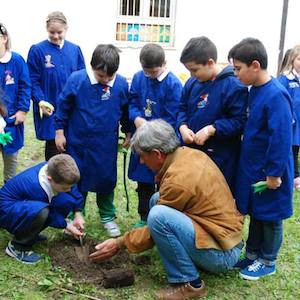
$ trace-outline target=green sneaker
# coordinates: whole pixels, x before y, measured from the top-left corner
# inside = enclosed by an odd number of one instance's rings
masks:
[[[138,228],[143,227],[147,225],[147,222],[143,220],[141,220],[132,227],[134,228]]]

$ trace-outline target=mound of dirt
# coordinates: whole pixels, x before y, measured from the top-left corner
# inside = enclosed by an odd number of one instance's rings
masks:
[[[103,262],[97,263],[89,261],[88,256],[91,253],[95,251],[96,242],[90,239],[85,239],[85,243],[84,246],[80,246],[78,241],[74,240],[75,239],[64,238],[50,247],[49,254],[53,265],[60,267],[73,274],[75,278],[79,280],[82,283],[90,283],[103,286],[106,288],[115,287],[128,286],[134,284],[134,272],[131,265],[129,254],[125,251],[121,250],[113,257]]]

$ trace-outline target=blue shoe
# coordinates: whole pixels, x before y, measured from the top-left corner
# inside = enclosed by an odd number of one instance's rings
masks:
[[[28,264],[34,264],[38,262],[42,259],[42,257],[36,253],[32,251],[22,251],[15,249],[15,248],[11,242],[10,240],[6,249],[6,254],[14,258],[23,263]]]
[[[254,260],[248,259],[249,258],[245,258],[240,260],[232,267],[235,269],[239,269],[243,270],[244,269],[250,265],[253,264]]]
[[[244,269],[239,272],[241,273],[239,273],[242,278],[248,280],[257,280],[263,277],[270,275],[275,274],[276,270],[275,265],[271,266],[268,266],[261,262],[257,260],[256,259],[253,263]]]

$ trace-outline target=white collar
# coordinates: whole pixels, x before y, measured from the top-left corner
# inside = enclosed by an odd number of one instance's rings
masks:
[[[287,79],[292,80],[293,80],[298,77],[299,78],[300,77],[294,69],[292,71],[287,74],[286,75]]]
[[[99,83],[95,78],[93,70],[90,66],[88,69],[87,67],[87,73],[89,78],[92,85],[99,84]],[[114,83],[116,79],[116,74],[113,79],[106,84],[107,86],[112,87],[113,87]]]
[[[47,171],[48,166],[46,163],[40,170],[38,176],[39,182],[41,186],[46,193],[48,197],[49,201],[50,204],[52,199],[58,193],[53,190],[51,185],[49,181]]]
[[[167,76],[170,71],[166,69],[165,69],[162,74],[161,74],[156,78],[159,82],[163,81],[166,76]]]
[[[3,63],[7,63],[11,60],[12,54],[10,51],[6,51],[6,52],[2,58],[0,58],[0,62]]]
[[[53,43],[52,43],[50,39],[47,40],[52,44],[56,46],[59,46],[60,49],[62,49],[64,45],[64,40],[62,40],[62,43],[58,45]]]

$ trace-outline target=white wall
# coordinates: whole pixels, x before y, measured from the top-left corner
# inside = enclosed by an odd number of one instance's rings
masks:
[[[191,37],[205,35],[215,42],[218,49],[220,62],[226,62],[228,52],[232,46],[243,38],[251,36],[259,38],[266,46],[269,56],[269,69],[274,75],[276,72],[279,47],[279,40],[283,0],[177,0],[176,17],[176,28],[175,47],[166,51],[169,68],[178,74],[186,71],[179,61],[181,50]],[[48,13],[55,10],[60,10],[64,12],[68,20],[69,28],[67,35],[67,39],[81,46],[88,65],[93,50],[98,43],[114,43],[115,33],[115,20],[117,13],[117,0],[88,0],[84,1],[74,0],[1,0],[0,11],[0,21],[5,24],[12,37],[13,50],[19,52],[26,58],[30,46],[46,38],[45,20]],[[285,49],[291,47],[300,42],[299,22],[300,0],[290,0]],[[140,48],[126,48],[122,47],[120,73],[129,77],[140,68],[138,57]]]

